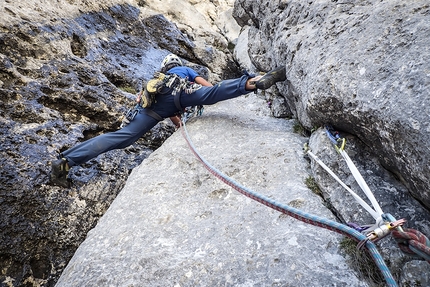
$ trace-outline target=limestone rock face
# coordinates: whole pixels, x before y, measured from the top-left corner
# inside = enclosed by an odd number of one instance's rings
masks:
[[[169,53],[175,53],[211,78],[227,77],[238,72],[228,48],[228,39],[219,34],[214,21],[206,23],[209,18],[194,8],[194,22],[188,24],[194,34],[181,29],[185,23],[170,20],[166,9],[175,10],[174,4],[152,9],[150,1],[13,1],[5,0],[0,3],[0,207],[2,217],[0,224],[0,284],[19,286],[53,286],[73,253],[122,188],[130,172],[175,130],[169,121],[162,122],[135,144],[124,150],[109,152],[79,167],[73,168],[71,174],[74,184],[69,190],[49,185],[50,161],[56,159],[59,152],[91,137],[118,129],[124,113],[134,105],[135,94],[140,90],[143,80],[148,80],[159,67],[161,60]],[[207,13],[213,15],[231,9],[231,5],[216,10],[213,4]],[[214,40],[204,44],[203,35]],[[214,65],[210,74],[206,65]]]
[[[232,1],[83,0],[5,1],[0,2],[0,209],[0,284],[6,286],[54,286],[58,280],[58,286],[155,286],[272,285],[311,286],[317,281],[323,285],[364,286],[384,283],[378,278],[370,279],[357,273],[343,248],[344,239],[337,234],[299,222],[261,205],[237,193],[209,174],[192,155],[183,139],[168,120],[162,122],[135,144],[123,150],[112,151],[72,169],[73,188],[65,189],[48,185],[49,163],[59,152],[96,135],[118,129],[124,112],[134,105],[134,95],[159,67],[160,62],[167,53],[175,53],[212,82],[239,75],[239,66],[255,73],[286,63],[288,80],[257,96],[251,95],[206,108],[203,117],[189,121],[190,134],[198,149],[212,164],[242,184],[286,204],[336,221],[369,224],[371,220],[319,166],[303,157],[302,146],[308,139],[311,148],[354,189],[358,188],[319,126],[329,121],[348,139],[347,150],[369,183],[383,209],[397,218],[407,218],[408,225],[430,236],[428,207],[429,149],[424,145],[428,140],[428,24],[429,9],[424,2],[374,1],[343,2],[329,1],[263,1],[259,6],[253,1],[239,0],[234,2],[234,15],[241,28],[232,21]],[[401,253],[389,236],[379,243],[380,250],[398,282],[408,286],[428,284],[429,264]],[[303,182],[314,177],[321,191],[313,194]],[[293,117],[314,134],[293,132],[301,129]],[[270,114],[291,119],[274,119]],[[87,240],[77,249],[92,228]]]
[[[307,224],[271,209],[239,193],[208,172],[189,148],[181,132],[177,131],[164,144],[133,170],[124,188],[94,229],[90,233],[67,266],[58,282],[57,287],[76,285],[95,286],[105,285],[116,286],[144,285],[151,286],[312,286],[318,281],[323,287],[333,283],[337,286],[368,286],[348,266],[340,248],[342,238],[339,234]],[[188,133],[198,153],[213,166],[245,187],[284,204],[288,204],[307,212],[335,220],[334,216],[324,205],[320,197],[306,187],[305,180],[309,175],[309,165],[302,155],[302,146],[308,139],[292,132],[294,122],[270,117],[268,108],[263,106],[264,101],[253,95],[207,107],[203,116],[190,120],[187,125]]]
[[[278,87],[293,113],[308,130],[330,123],[340,130],[355,135],[373,150],[383,166],[398,177],[407,187],[408,191],[430,209],[430,193],[428,187],[430,183],[430,151],[427,146],[430,139],[430,85],[429,70],[430,8],[427,1],[331,1],[265,1],[257,6],[253,0],[237,0],[235,4],[234,16],[243,27],[247,26],[249,55],[253,65],[260,69],[267,70],[276,65],[286,65],[288,82]]]
[[[335,283],[339,286],[371,286],[385,282],[371,261],[364,264],[368,273],[362,274],[356,257],[356,244],[352,248],[352,254],[347,252],[345,238],[336,233],[300,221],[262,205],[244,196],[208,172],[189,147],[180,129],[131,172],[126,185],[105,214],[78,249],[59,279],[57,286],[84,285],[88,286],[111,285],[192,286],[246,285],[312,285],[317,279],[320,287]],[[320,166],[307,160],[303,155],[302,147],[308,138],[293,132],[295,121],[272,118],[263,98],[253,94],[207,107],[203,116],[190,120],[187,124],[188,135],[192,145],[204,161],[238,183],[281,204],[287,204],[308,213],[343,223],[372,224],[372,217],[336,182],[327,176]],[[428,233],[430,216],[419,203],[405,193],[405,187],[378,164],[364,145],[352,136],[348,135],[348,151],[383,209],[397,218],[405,217],[409,227]],[[378,242],[378,248],[394,277],[402,284],[427,284],[430,267],[427,262],[415,260],[402,254],[392,238],[387,237]],[[326,163],[334,162],[338,166],[336,172],[343,181],[365,198],[322,130],[315,131],[309,141],[311,149]],[[305,182],[314,177],[319,184],[321,193],[311,191]]]
[[[271,105],[273,116],[296,117],[308,131],[315,131],[326,124],[332,124],[347,140],[347,149],[385,211],[393,214],[397,218],[408,218],[408,224],[429,236],[428,212],[430,205],[430,194],[428,189],[430,177],[430,151],[427,146],[430,135],[430,113],[429,50],[430,28],[427,24],[430,19],[429,7],[427,1],[402,2],[352,1],[264,1],[257,6],[254,1],[240,0],[235,2],[233,15],[243,28],[238,40],[242,51],[247,51],[249,56],[240,63],[254,70],[267,70],[280,65],[286,65],[288,80],[266,92],[266,99]],[[347,222],[371,222],[372,218],[357,204],[333,178],[312,160],[312,173],[328,205],[340,220]],[[365,197],[340,156],[336,154],[323,132],[319,130],[311,136],[310,147],[319,157],[361,196]],[[395,272],[403,269],[400,282],[410,284],[407,278],[415,278],[419,282],[429,283],[425,275],[417,278],[416,274],[428,274],[428,265],[404,264],[396,253],[396,247],[394,243],[381,242],[385,258],[390,261]],[[406,271],[405,265],[417,267],[418,273]]]

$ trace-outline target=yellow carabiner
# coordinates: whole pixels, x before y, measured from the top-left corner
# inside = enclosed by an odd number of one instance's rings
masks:
[[[344,150],[346,142],[346,139],[344,138],[338,138],[337,140],[338,144],[334,145],[335,148],[337,152],[341,152],[339,151]],[[341,143],[339,147],[339,142],[341,142]]]
[[[343,150],[344,150],[346,143],[346,139],[345,138],[341,138],[342,142],[340,149]]]

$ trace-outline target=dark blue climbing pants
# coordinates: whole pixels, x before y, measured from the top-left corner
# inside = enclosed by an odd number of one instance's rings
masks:
[[[63,152],[61,156],[68,160],[69,166],[80,165],[101,154],[111,150],[124,148],[132,144],[157,124],[159,120],[151,116],[143,108],[128,125],[117,131],[100,135],[77,145]],[[191,94],[182,93],[175,96],[180,96],[180,103],[181,107],[186,107],[200,105],[211,105],[218,102],[234,98],[251,92],[244,89],[246,82],[249,76],[245,75],[240,78],[223,81],[212,87],[203,87]],[[169,94],[157,97],[157,102],[150,107],[153,111],[163,118],[167,118],[173,116],[179,111],[174,102],[174,96]]]

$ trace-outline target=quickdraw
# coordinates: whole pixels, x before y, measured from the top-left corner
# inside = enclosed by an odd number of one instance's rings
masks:
[[[372,204],[372,208],[334,174],[321,160],[308,149],[305,151],[356,199],[360,205],[366,209],[372,216],[375,220],[375,224],[361,226],[350,222],[349,225],[358,231],[366,235],[366,239],[362,240],[357,247],[360,248],[364,246],[368,240],[375,242],[390,234],[394,237],[400,249],[406,254],[420,257],[430,263],[430,240],[424,235],[418,231],[411,229],[406,229],[401,226],[407,221],[403,219],[397,220],[390,214],[383,212],[376,199],[367,184],[350,158],[345,151],[346,140],[340,137],[339,133],[330,126],[328,124],[325,128],[328,137],[338,152],[345,160],[349,168],[355,179]]]
[[[364,235],[353,228],[343,224],[311,214],[302,211],[293,207],[279,203],[272,199],[244,187],[212,166],[198,153],[190,139],[185,123],[184,116],[181,125],[181,131],[188,145],[193,153],[202,163],[207,170],[226,184],[230,186],[240,193],[260,203],[303,222],[327,229],[349,237],[363,244],[369,252],[385,279],[387,286],[394,287],[398,286],[391,273],[373,242],[367,239]]]
[[[132,120],[133,121],[136,116],[139,112],[139,105],[136,105],[136,106],[128,110],[125,114],[120,120],[121,120],[121,123],[120,128],[122,128],[129,124]]]
[[[172,95],[174,96],[178,95],[183,90],[186,94],[190,94],[196,91],[202,87],[202,85],[192,82],[189,81],[188,78],[181,78],[177,75],[173,75],[173,81],[174,85],[170,86],[168,82],[166,85],[168,88],[173,87]]]
[[[396,282],[382,257],[373,242],[378,240],[386,236],[391,233],[402,246],[405,253],[414,254],[418,254],[430,262],[430,241],[422,234],[414,230],[402,229],[405,219],[396,220],[388,213],[384,214],[375,200],[372,203],[376,210],[373,209],[351,190],[321,161],[309,150],[306,151],[310,155],[326,168],[327,171],[332,175],[355,196],[354,197],[365,206],[375,219],[377,223],[367,226],[359,226],[354,224],[346,225],[307,213],[287,205],[284,205],[251,190],[247,189],[212,166],[198,153],[190,139],[185,123],[189,117],[182,116],[181,131],[191,150],[194,154],[202,163],[208,171],[225,183],[244,195],[258,202],[278,211],[309,224],[331,230],[347,236],[357,241],[360,248],[365,247],[369,252],[385,279],[388,286],[397,286]],[[338,150],[343,151],[345,144],[345,139],[337,139],[334,135],[335,142]],[[363,178],[361,185],[366,186]]]

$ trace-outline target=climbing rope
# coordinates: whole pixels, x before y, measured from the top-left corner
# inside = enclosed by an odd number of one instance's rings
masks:
[[[188,145],[193,153],[203,164],[208,171],[225,183],[242,194],[262,204],[280,212],[288,215],[296,219],[309,224],[327,229],[349,237],[359,242],[362,242],[363,246],[368,250],[376,265],[377,265],[384,277],[388,286],[392,287],[397,286],[397,284],[374,243],[363,234],[356,230],[346,225],[299,210],[290,206],[279,203],[272,199],[246,188],[224,174],[211,165],[198,153],[189,136],[184,120],[181,125],[182,126],[181,131]]]
[[[396,230],[392,231],[392,236],[396,241],[399,247],[403,252],[412,256],[424,258],[430,264],[430,241],[425,235],[420,232],[416,230],[412,229],[403,228],[403,230]]]
[[[420,258],[430,262],[430,240],[423,234],[416,230],[403,228],[402,225],[406,222],[404,219],[396,220],[392,215],[383,212],[376,199],[367,184],[350,158],[344,150],[346,141],[345,139],[340,137],[338,132],[334,130],[331,126],[326,126],[326,134],[338,152],[345,160],[350,170],[358,184],[370,201],[373,207],[371,207],[344,183],[315,155],[309,150],[305,151],[356,199],[358,203],[364,207],[372,216],[376,220],[375,224],[362,226],[352,225],[355,229],[367,235],[366,240],[359,243],[358,247],[362,247],[367,240],[376,241],[386,236],[390,233],[396,241],[400,249],[406,254]]]

